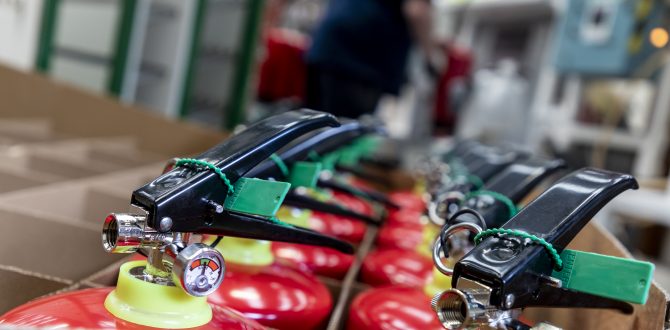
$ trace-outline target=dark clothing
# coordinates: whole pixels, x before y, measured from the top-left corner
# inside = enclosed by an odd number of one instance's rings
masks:
[[[342,75],[335,72],[321,70],[317,67],[312,66],[308,66],[307,72],[306,93],[305,107],[316,110],[327,112],[339,117],[356,118],[365,114],[370,114],[374,111],[379,100],[383,93],[381,89],[372,84],[366,83],[359,80],[348,75]]]
[[[409,30],[402,10],[403,0],[331,0],[324,19],[314,34],[312,45],[307,55],[307,63],[312,67],[317,67],[321,71],[336,74],[341,79],[347,79],[365,84],[384,93],[398,94],[400,87],[405,80],[405,67],[411,42]]]

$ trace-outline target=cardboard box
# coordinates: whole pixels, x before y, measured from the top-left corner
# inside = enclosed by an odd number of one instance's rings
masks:
[[[586,309],[529,308],[524,311],[524,317],[528,320],[535,322],[546,321],[565,329],[664,329],[668,314],[670,298],[666,291],[654,282],[651,287],[647,303],[643,306],[635,305],[634,315],[625,315],[612,310]],[[580,250],[621,257],[632,258],[622,245],[610,234],[593,221],[584,228],[568,247],[572,249]],[[357,281],[361,260],[357,260],[351,271],[355,274],[348,274],[343,283],[342,294],[327,329],[332,330],[340,330],[345,328],[351,302],[357,295],[372,287]],[[359,254],[364,255],[375,245],[368,242],[361,245]]]
[[[103,217],[109,212],[128,210],[130,192],[160,174],[165,160],[177,156],[191,155],[206,150],[222,140],[225,135],[182,123],[171,122],[144,111],[50,81],[42,76],[22,73],[0,66],[0,98],[3,102],[0,112],[0,177],[5,186],[0,191],[0,313],[40,296],[75,289],[113,285],[124,256],[104,253],[100,244],[100,229]],[[654,283],[646,306],[636,306],[634,315],[622,315],[612,311],[576,309],[530,309],[525,312],[526,318],[536,321],[546,320],[567,329],[662,329],[667,319],[668,295]],[[368,286],[357,281],[363,257],[373,248],[377,230],[371,226],[363,241],[358,247],[356,260],[343,281],[322,278],[334,297],[334,308],[326,329],[337,330],[345,327],[351,301]],[[582,231],[570,246],[575,249],[626,257],[630,256],[616,240],[592,223]],[[403,173],[394,173],[385,187],[410,188],[412,179]]]
[[[47,77],[37,74],[28,74],[0,65],[0,99],[4,103],[0,109],[0,118],[7,120],[27,120],[34,119],[47,121],[54,134],[70,137],[104,137],[125,136],[133,138],[138,144],[138,149],[149,151],[169,157],[188,155],[203,151],[223,140],[225,134],[189,124],[171,121],[138,107],[124,105],[111,98],[101,97],[67,85],[54,82]]]
[[[30,143],[42,141],[52,141],[58,139],[57,135],[53,131],[49,121],[45,119],[0,119],[0,146],[7,147],[18,144],[26,143]]]
[[[529,309],[524,312],[528,319],[536,321],[546,321],[565,329],[664,329],[669,316],[668,312],[670,297],[664,289],[654,282],[651,287],[647,303],[643,306],[635,305],[634,315],[625,315],[615,311],[598,309],[547,309],[535,308]],[[587,225],[571,243],[567,248],[621,257],[632,258],[629,252],[610,234],[603,228],[593,221]]]
[[[83,287],[81,281],[123,257],[105,253],[100,244],[100,228],[105,215],[111,211],[128,210],[130,191],[142,181],[155,177],[159,173],[165,160],[177,156],[193,155],[207,149],[224,139],[225,134],[183,123],[171,121],[134,107],[122,105],[112,99],[91,95],[75,88],[55,83],[40,75],[24,73],[0,66],[0,98],[3,102],[0,112],[0,202],[0,238],[0,314],[29,300],[46,294]],[[158,162],[162,163],[148,170],[144,167],[139,168],[141,174],[125,178],[106,174]]]
[[[26,171],[21,169],[5,168],[0,168],[0,194],[13,191],[34,187],[57,181],[57,177],[34,172]]]
[[[61,279],[46,276],[26,271],[17,267],[9,266],[0,264],[0,290],[3,294],[0,300],[0,314],[3,314],[13,308],[29,301],[33,299],[68,287],[72,284]],[[21,290],[20,294],[16,294],[17,290]]]
[[[126,198],[129,202],[132,191],[150,182],[160,175],[163,171],[166,161],[159,162],[132,169],[112,173],[87,179],[89,186],[94,187],[102,191],[108,192],[112,194]]]
[[[86,181],[78,181],[72,182],[68,181],[31,189],[0,195],[0,208],[18,213],[30,215],[89,226],[97,231],[96,245],[91,247],[100,248],[100,231],[105,218],[111,211],[126,212],[130,210],[129,198],[115,194],[93,186]]]

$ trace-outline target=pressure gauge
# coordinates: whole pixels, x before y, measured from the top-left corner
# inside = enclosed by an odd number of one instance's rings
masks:
[[[223,280],[225,273],[225,266],[223,256],[216,250],[202,243],[196,243],[187,247],[178,254],[173,267],[173,273],[177,279],[176,282],[189,294],[195,296],[205,296],[211,293],[217,289]]]

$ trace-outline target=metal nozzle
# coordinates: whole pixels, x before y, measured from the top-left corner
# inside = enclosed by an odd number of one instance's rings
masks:
[[[150,228],[146,227],[146,215],[142,215],[119,213],[112,213],[107,216],[104,222],[102,232],[102,241],[103,247],[107,252],[114,253],[131,253],[135,252],[141,248],[151,247],[155,247],[166,244],[172,241],[172,233],[159,233]]]
[[[142,241],[146,220],[145,216],[126,214],[118,214],[112,213],[107,216],[103,224],[102,237],[103,247],[107,252],[116,253],[133,253],[139,249]]]
[[[445,329],[465,329],[483,324],[487,324],[489,319],[486,315],[486,307],[474,298],[472,294],[465,291],[454,289],[450,289],[435,296],[431,302],[432,308],[437,314],[438,318]]]
[[[499,328],[519,315],[521,309],[510,309],[514,301],[514,296],[510,294],[506,297],[505,309],[500,309],[495,306],[490,305],[490,301],[492,290],[490,287],[466,278],[458,278],[456,288],[451,289],[438,294],[431,300],[431,307],[436,313],[442,325],[446,329],[477,329],[487,326],[494,328]]]

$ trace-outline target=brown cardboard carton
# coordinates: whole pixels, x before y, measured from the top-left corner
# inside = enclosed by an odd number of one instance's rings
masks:
[[[44,119],[0,119],[0,146],[9,146],[17,144],[37,142],[42,141],[55,140],[57,137],[52,128],[48,120]]]
[[[144,150],[171,157],[191,154],[203,151],[221,141],[225,135],[193,125],[171,121],[137,107],[123,105],[113,99],[91,94],[77,88],[54,82],[40,74],[27,74],[0,65],[0,97],[3,101],[3,105],[0,109],[0,116],[4,119],[33,119],[46,120],[55,134],[73,137],[95,137],[128,136],[136,140],[140,150]]]
[[[127,211],[129,192],[159,175],[163,163],[111,174],[106,172],[150,161],[193,154],[209,148],[222,140],[224,135],[187,124],[172,122],[136,108],[119,104],[115,100],[92,95],[72,87],[58,84],[37,74],[26,74],[0,66],[0,99],[4,100],[0,112],[0,166],[0,173],[19,173],[42,178],[45,182],[86,177],[90,178],[50,185],[40,188],[28,188],[33,183],[18,181],[12,185],[22,190],[0,195],[0,269],[0,313],[49,292],[114,285],[121,256],[107,254],[100,248],[100,227],[102,219],[109,211]],[[537,321],[545,320],[568,329],[662,329],[667,318],[668,296],[654,283],[646,306],[636,306],[634,315],[622,315],[611,311],[575,309],[530,309],[525,312],[527,318]],[[357,281],[362,259],[373,246],[376,230],[371,229],[358,249],[356,261],[343,281],[324,280],[337,299],[327,330],[344,329],[352,298],[367,287]],[[588,225],[572,243],[571,248],[619,256],[629,256],[616,240],[595,225]],[[378,173],[390,178],[384,188],[408,189],[413,186],[411,177],[400,171]],[[61,144],[61,153],[53,152],[47,143],[68,138],[80,140]],[[92,138],[105,138],[112,142],[121,135],[130,142],[86,144]],[[107,168],[99,163],[112,164]]]
[[[365,236],[361,243],[358,247],[355,260],[341,284],[341,289],[329,321],[327,326],[327,330],[334,330],[343,329],[345,325],[351,302],[360,289],[360,288],[366,285],[357,282],[363,259],[371,249],[376,238],[378,229],[373,226],[368,226]]]
[[[93,165],[74,159],[69,159],[64,156],[56,156],[40,152],[33,149],[21,146],[12,149],[8,152],[0,154],[0,167],[5,168],[35,172],[39,174],[47,175],[58,178],[61,180],[79,178],[103,173],[106,169],[97,168]]]
[[[611,310],[567,309],[542,309],[538,308],[528,309],[523,313],[531,320],[538,321],[546,321],[565,329],[663,329],[668,315],[668,303],[670,299],[666,291],[653,282],[647,303],[643,306],[635,305],[634,315],[625,315]],[[580,250],[621,257],[631,258],[630,253],[610,234],[598,225],[592,222],[582,230],[569,246],[570,249]]]
[[[109,137],[107,138],[89,138],[71,139],[30,144],[26,146],[36,152],[49,155],[56,158],[65,158],[82,163],[86,163],[94,167],[101,167],[106,170],[116,170],[131,167],[138,166],[156,161],[165,157],[152,152],[138,149],[137,142],[133,137]]]
[[[56,177],[45,175],[39,173],[9,168],[0,168],[0,194],[3,193],[34,187],[56,181]]]
[[[665,321],[668,317],[668,309],[670,298],[665,291],[653,282],[650,292],[648,302],[643,306],[635,306],[635,312],[631,315],[626,315],[613,311],[605,310],[573,309],[553,309],[531,308],[524,310],[524,317],[534,322],[546,321],[567,330],[572,329],[663,329]],[[590,223],[579,234],[568,247],[568,248],[621,257],[632,257],[616,239],[595,223]],[[369,288],[366,284],[356,281],[360,264],[355,266],[355,274],[349,274],[345,279],[339,301],[327,329],[332,330],[344,329],[351,302],[360,292]],[[361,245],[359,253],[364,256],[374,245],[370,243]]]
[[[71,283],[62,279],[42,275],[26,271],[17,267],[4,265],[0,264],[0,292],[2,293],[0,301],[0,315],[15,307],[27,302],[30,300],[64,288],[68,287]]]
[[[127,197],[128,202],[133,191],[138,188],[152,181],[162,174],[166,162],[159,162],[148,165],[127,170],[94,177],[88,179],[89,186],[94,187],[102,191],[108,192],[116,196]]]
[[[112,211],[125,212],[129,210],[129,198],[110,193],[89,185],[84,181],[73,181],[54,184],[7,194],[0,196],[0,205],[5,209],[20,213],[50,218],[91,227],[97,230],[97,244],[89,248],[100,248],[99,231],[106,216]]]
[[[0,264],[19,268],[26,271],[59,278],[73,282],[81,280],[107,265],[120,258],[115,255],[108,254],[100,247],[100,226],[88,225],[56,218],[41,217],[4,210],[0,210],[0,241],[3,242],[0,251]]]
[[[100,240],[100,228],[105,215],[111,211],[124,211],[128,209],[130,191],[159,174],[166,159],[200,152],[221,141],[225,135],[190,125],[167,120],[133,107],[124,106],[113,100],[92,95],[74,88],[60,85],[38,75],[21,73],[5,67],[0,67],[0,97],[4,101],[0,111],[0,205],[0,255],[0,314],[11,308],[44,294],[85,287],[80,281],[108,266],[124,256],[104,253]],[[158,161],[162,163],[150,170],[144,169],[128,177],[108,177],[102,174]],[[102,180],[93,184],[98,175]]]

